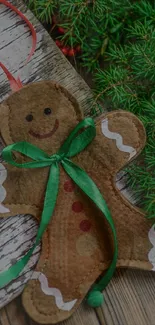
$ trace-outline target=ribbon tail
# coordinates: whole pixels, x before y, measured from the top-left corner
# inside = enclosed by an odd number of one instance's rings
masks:
[[[66,172],[81,189],[96,205],[100,210],[101,211],[108,222],[112,231],[113,235],[114,243],[114,247],[115,247],[112,261],[110,266],[102,279],[95,285],[94,284],[93,291],[94,291],[98,290],[103,291],[110,281],[114,273],[116,266],[118,254],[118,248],[116,232],[113,220],[109,209],[105,201],[96,185],[93,181],[87,174],[85,171],[68,159],[64,159],[62,163],[63,167],[64,168]]]
[[[23,87],[21,82],[20,80],[16,80],[13,76],[8,70],[2,63],[1,61],[0,63],[0,67],[2,68],[8,79],[9,80],[11,89],[15,92],[19,90],[19,89]]]
[[[24,257],[19,260],[18,262],[5,271],[0,273],[0,288],[2,288],[10,282],[19,276],[30,259],[32,255],[34,250],[39,243],[42,237],[45,230],[46,230],[49,223],[52,217],[56,202],[58,193],[59,181],[59,167],[57,163],[53,163],[50,169],[48,182],[46,192],[44,203],[43,214],[42,212],[41,220],[37,235],[35,242],[33,246]]]
[[[38,243],[42,237],[43,234],[52,218],[56,203],[58,194],[59,186],[59,180],[60,176],[59,167],[57,162],[56,162],[51,165],[50,170],[48,181],[46,189],[46,193],[45,196],[43,213],[42,214],[40,226],[37,235],[36,242]]]
[[[7,285],[9,283],[16,278],[17,278],[20,273],[28,262],[33,252],[35,247],[34,248],[32,247],[26,255],[20,260],[15,264],[12,266],[7,270],[0,273],[0,289]]]

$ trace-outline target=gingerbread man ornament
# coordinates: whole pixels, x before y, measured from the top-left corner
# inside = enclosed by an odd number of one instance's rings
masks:
[[[100,213],[94,205],[71,180],[60,166],[60,184],[58,197],[53,217],[42,239],[42,252],[36,268],[23,293],[23,304],[28,314],[37,322],[46,324],[50,323],[54,324],[67,318],[74,312],[98,277],[108,268],[113,254],[113,240],[111,231],[106,221],[101,218]],[[117,111],[102,116],[96,120],[97,135],[90,145],[73,159],[93,180],[99,188],[109,207],[116,227],[119,253],[117,267],[130,267],[151,270],[152,243],[155,243],[153,229],[149,232],[151,225],[142,212],[130,204],[120,193],[115,185],[115,178],[118,171],[139,154],[145,145],[145,133],[142,123],[133,115],[123,111]],[[69,134],[82,118],[82,113],[76,100],[61,86],[49,81],[45,81],[28,85],[10,96],[0,107],[0,125],[1,135],[5,145],[21,141],[30,142],[51,155],[56,153]],[[33,169],[20,169],[4,163],[1,174],[3,181],[3,190],[1,189],[0,217],[14,216],[18,214],[31,214],[39,221],[42,213],[44,198],[48,177],[49,167]],[[151,242],[148,237],[150,233]]]

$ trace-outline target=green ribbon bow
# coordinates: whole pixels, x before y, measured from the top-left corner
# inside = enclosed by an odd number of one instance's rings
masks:
[[[59,176],[60,178],[59,164],[61,164],[68,175],[96,205],[102,212],[104,216],[107,220],[112,230],[114,241],[114,252],[113,259],[109,268],[102,279],[98,283],[94,285],[92,292],[88,295],[88,301],[90,305],[97,306],[100,304],[97,298],[97,293],[101,294],[100,292],[105,288],[111,279],[115,270],[117,261],[118,249],[115,226],[114,225],[111,214],[104,199],[103,198],[99,190],[91,178],[87,174],[85,171],[71,161],[70,158],[78,154],[86,148],[92,141],[96,135],[96,131],[94,121],[90,118],[86,118],[78,124],[70,134],[56,154],[50,156],[40,149],[29,143],[25,142],[21,142],[9,145],[2,152],[3,159],[11,165],[21,168],[35,168],[50,167],[49,176],[46,191],[43,210],[40,225],[37,234],[35,243],[25,256],[22,258],[14,265],[4,272],[0,273],[0,288],[4,287],[8,283],[19,276],[20,273],[28,262],[34,250],[39,243],[52,217],[56,203],[59,187]],[[15,161],[12,152],[15,151],[22,154],[32,159],[32,161],[20,164]],[[94,296],[96,301],[94,303]]]

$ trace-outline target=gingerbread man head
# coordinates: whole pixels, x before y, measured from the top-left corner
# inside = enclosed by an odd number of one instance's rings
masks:
[[[113,238],[106,221],[101,219],[100,213],[93,204],[75,185],[66,174],[62,167],[60,167],[60,184],[58,198],[54,214],[42,241],[42,253],[36,269],[23,294],[23,303],[30,316],[36,321],[43,323],[56,323],[69,317],[78,306],[98,277],[108,268],[113,252]],[[134,115],[121,111],[117,111],[102,116],[96,120],[96,136],[94,140],[89,146],[72,160],[84,169],[97,185],[106,201],[114,219],[118,238],[119,254],[117,266],[125,267],[130,266],[145,269],[152,269],[149,260],[151,245],[148,238],[148,232],[151,227],[140,210],[131,205],[119,192],[115,184],[115,177],[118,171],[122,168],[140,153],[145,143],[145,132],[142,124]],[[83,117],[76,100],[62,87],[50,82],[41,82],[27,86],[10,96],[0,107],[0,127],[2,137],[6,145],[14,142],[23,141],[30,142],[50,154],[56,153],[70,132]],[[45,168],[33,170],[21,170],[6,165],[8,176],[3,185],[5,189],[6,196],[0,201],[0,217],[29,213],[39,220],[42,213],[45,192],[49,169]]]
[[[13,142],[23,141],[24,140],[37,146],[51,154],[56,152],[60,147],[60,146],[71,131],[73,127],[77,124],[82,117],[82,115],[77,102],[72,95],[70,95],[66,89],[54,83],[48,81],[38,83],[24,87],[19,91],[12,94],[1,107],[1,120],[3,120],[1,131],[2,136],[6,144]]]

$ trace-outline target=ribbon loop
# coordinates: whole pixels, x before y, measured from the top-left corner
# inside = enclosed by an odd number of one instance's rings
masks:
[[[36,168],[40,167],[40,168],[49,166],[52,164],[53,160],[51,162],[51,159],[44,151],[33,145],[27,142],[20,142],[16,143],[9,145],[3,149],[2,156],[5,161],[12,165],[16,167],[23,168]],[[16,162],[14,155],[13,157],[13,152],[16,152],[21,154],[25,156],[26,157],[31,158],[33,161],[21,163]]]
[[[58,152],[59,155],[64,154],[64,156],[70,158],[78,154],[86,148],[92,141],[96,135],[96,131],[94,121],[91,119],[93,118],[86,118],[80,122],[70,134],[61,147]]]
[[[35,146],[26,142],[21,142],[10,145],[3,150],[2,155],[5,161],[19,168],[36,168],[49,167],[49,177],[47,185],[42,216],[36,239],[35,244],[25,256],[8,270],[0,273],[0,289],[9,282],[18,276],[25,266],[30,258],[35,248],[41,239],[52,217],[57,199],[59,184],[59,176],[60,172],[59,167],[60,162],[66,172],[71,178],[94,203],[106,219],[110,226],[113,234],[114,244],[114,255],[111,264],[104,277],[94,287],[92,292],[101,291],[107,286],[113,275],[116,265],[118,253],[118,247],[115,226],[111,214],[107,205],[99,190],[93,180],[89,177],[85,171],[71,161],[69,158],[78,154],[86,148],[92,141],[96,135],[96,131],[94,121],[90,118],[86,118],[77,125],[65,141],[57,153],[51,156]],[[29,162],[19,163],[15,160],[12,153],[13,151],[17,152],[33,160]]]

